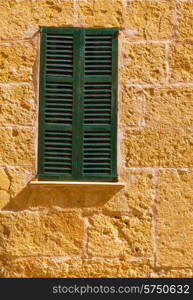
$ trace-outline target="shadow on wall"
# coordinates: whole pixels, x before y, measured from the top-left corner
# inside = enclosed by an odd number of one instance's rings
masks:
[[[8,204],[1,209],[6,210],[18,211],[27,209],[45,208],[55,207],[68,208],[97,208],[101,207],[115,195],[120,189],[120,187],[112,187],[114,188],[104,187],[101,188],[97,187],[69,187],[65,188],[59,187],[53,187],[33,186],[29,184],[21,190],[16,196],[12,198]]]

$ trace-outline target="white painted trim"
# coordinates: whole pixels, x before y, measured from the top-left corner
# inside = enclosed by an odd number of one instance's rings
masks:
[[[85,182],[67,181],[44,181],[32,180],[31,182],[30,180],[30,185],[55,186],[61,186],[66,187],[72,186],[85,187],[92,187],[90,186],[97,187],[110,187],[121,188],[125,187],[125,183],[123,182]]]

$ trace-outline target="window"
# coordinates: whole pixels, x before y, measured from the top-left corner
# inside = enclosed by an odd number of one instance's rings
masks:
[[[94,181],[117,181],[117,113],[117,86],[118,30],[114,28],[109,29],[71,28],[56,28],[42,27],[41,32],[40,84],[39,127],[38,160],[38,180]]]

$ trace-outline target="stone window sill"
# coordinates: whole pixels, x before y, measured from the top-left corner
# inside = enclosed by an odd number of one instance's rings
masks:
[[[86,182],[68,181],[44,181],[32,180],[30,183],[30,185],[42,186],[57,187],[88,187],[107,188],[114,188],[121,189],[125,187],[125,183],[123,182]]]

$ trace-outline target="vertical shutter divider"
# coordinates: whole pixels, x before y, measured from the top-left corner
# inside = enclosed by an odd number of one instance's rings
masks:
[[[84,49],[84,29],[77,29],[74,34],[74,55],[73,68],[74,72],[73,81],[73,116],[72,147],[73,151],[72,156],[72,173],[74,180],[80,180],[81,178],[82,169],[83,135],[83,95],[84,73],[84,55],[83,57]]]
[[[116,178],[117,176],[117,122],[118,108],[117,101],[118,93],[117,89],[118,85],[118,46],[117,39],[118,33],[116,30],[114,33],[113,31],[112,44],[112,114],[111,116],[112,120],[111,124],[112,138],[112,177]]]
[[[43,165],[44,157],[44,150],[45,146],[44,141],[45,123],[44,121],[45,107],[45,103],[44,99],[45,95],[45,77],[46,79],[45,72],[45,67],[46,55],[45,57],[46,49],[46,35],[48,35],[44,32],[41,32],[41,43],[40,62],[40,84],[41,88],[39,91],[39,117],[38,136],[38,177],[42,175],[44,171],[44,163]]]

